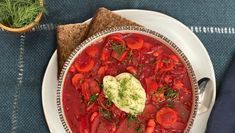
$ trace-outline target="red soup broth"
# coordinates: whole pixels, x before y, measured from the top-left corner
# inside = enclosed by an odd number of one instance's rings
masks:
[[[135,133],[179,133],[184,132],[191,113],[192,105],[192,88],[189,76],[185,65],[180,57],[176,54],[167,46],[157,39],[138,33],[113,33],[100,39],[83,49],[75,59],[69,68],[64,81],[62,100],[63,111],[68,125],[72,132],[77,133]],[[132,73],[141,83],[146,93],[146,101],[144,111],[136,116],[133,116],[122,111],[106,98],[102,90],[102,81],[104,76],[109,75],[115,76],[124,72]]]

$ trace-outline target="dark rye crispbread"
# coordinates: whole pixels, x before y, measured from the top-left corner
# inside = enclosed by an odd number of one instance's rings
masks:
[[[64,64],[67,59],[72,52],[76,47],[77,46],[85,39],[87,32],[88,27],[88,23],[76,23],[78,24],[73,24],[61,25],[57,26],[56,30],[57,34],[57,46],[58,64],[58,73],[61,71]]]
[[[96,13],[93,18],[89,26],[89,30],[87,36],[88,38],[96,33],[104,30],[110,28],[122,26],[142,26],[138,24],[119,15],[103,7],[97,10]]]
[[[96,33],[109,28],[121,26],[140,26],[140,25],[132,21],[122,17],[105,8],[102,7],[97,10],[90,24],[84,23],[61,25],[57,26],[57,45],[58,65],[58,73],[60,73],[65,62],[71,53],[76,47],[77,46],[88,37],[92,36]]]

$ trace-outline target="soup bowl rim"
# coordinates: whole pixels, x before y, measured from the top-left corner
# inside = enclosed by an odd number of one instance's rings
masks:
[[[173,42],[165,36],[158,32],[144,27],[134,26],[123,26],[119,27],[116,27],[104,30],[104,31],[99,32],[92,36],[88,38],[75,48],[66,61],[61,71],[60,75],[58,79],[58,83],[56,96],[57,110],[59,115],[60,121],[62,124],[64,129],[67,133],[71,133],[72,132],[65,117],[63,107],[62,101],[63,102],[62,98],[64,82],[66,76],[69,68],[75,59],[78,55],[80,53],[88,46],[92,44],[92,42],[94,42],[107,35],[119,32],[123,33],[123,32],[144,34],[145,35],[149,36],[161,41],[165,45],[181,58],[181,59],[185,65],[191,82],[192,90],[192,102],[192,107],[188,122],[184,131],[184,133],[188,133],[192,127],[196,116],[198,111],[198,104],[199,104],[198,100],[199,93],[198,95],[199,89],[195,73],[191,64],[186,56],[180,48]]]

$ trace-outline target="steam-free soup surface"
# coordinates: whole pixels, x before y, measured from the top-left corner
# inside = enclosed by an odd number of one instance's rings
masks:
[[[138,33],[113,33],[96,41],[87,47],[78,55],[69,68],[64,82],[62,100],[63,111],[65,115],[66,121],[73,133],[179,133],[183,132],[187,125],[191,111],[192,105],[192,89],[190,80],[185,65],[180,57],[164,44],[160,41],[151,37]],[[135,83],[130,83],[131,81],[125,81],[126,86],[118,80],[113,82],[110,77],[117,78],[116,76],[124,73],[129,76],[135,78]],[[103,83],[104,77],[108,78],[107,83]],[[103,88],[108,85],[111,85],[111,88]],[[106,93],[110,90],[110,94]]]

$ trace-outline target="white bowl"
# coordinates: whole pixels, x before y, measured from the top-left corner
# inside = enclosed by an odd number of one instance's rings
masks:
[[[69,57],[65,63],[59,77],[57,92],[57,107],[60,119],[65,131],[69,133],[71,132],[71,130],[68,125],[63,111],[62,101],[62,97],[64,82],[63,82],[65,78],[69,68],[73,62],[74,60],[78,55],[82,51],[88,46],[90,45],[97,40],[98,40],[103,37],[116,32],[123,33],[128,32],[128,33],[132,32],[142,34],[156,38],[156,39],[161,41],[176,54],[180,57],[182,61],[185,65],[191,82],[192,87],[192,97],[193,95],[192,102],[192,107],[189,119],[187,123],[187,125],[184,131],[186,133],[188,133],[192,127],[195,118],[197,113],[199,102],[198,95],[199,89],[195,74],[191,64],[185,55],[179,48],[176,44],[166,37],[159,33],[142,27],[130,26],[121,26],[123,27],[118,27],[105,30],[94,35],[87,39],[78,46],[76,48]]]

